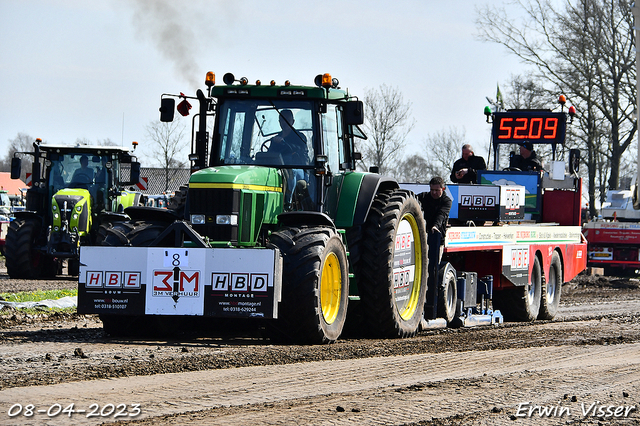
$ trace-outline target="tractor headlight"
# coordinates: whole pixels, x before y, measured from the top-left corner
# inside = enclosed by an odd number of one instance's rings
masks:
[[[59,231],[59,227],[58,226],[54,226],[54,231],[57,231],[55,232]]]
[[[54,219],[58,219],[59,217],[59,213],[55,212],[53,216],[54,216]]]
[[[82,206],[78,205],[77,207],[76,205],[76,211],[79,212],[82,210]]]
[[[203,214],[192,214],[191,217],[191,223],[194,225],[201,225],[205,224],[205,215]]]
[[[216,224],[221,225],[237,225],[238,221],[238,219],[237,215],[217,215],[216,218]]]
[[[78,214],[73,213],[75,214],[73,214],[73,219],[76,220],[78,219]]]
[[[57,205],[53,204],[52,206],[52,210],[55,211],[58,209]]]

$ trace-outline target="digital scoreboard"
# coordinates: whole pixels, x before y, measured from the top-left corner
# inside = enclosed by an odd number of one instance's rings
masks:
[[[513,111],[499,112],[494,113],[492,130],[494,143],[503,144],[516,144],[528,141],[534,144],[538,143],[553,144],[563,144],[565,139],[566,125],[566,114],[563,112],[558,112],[531,110],[517,110]]]

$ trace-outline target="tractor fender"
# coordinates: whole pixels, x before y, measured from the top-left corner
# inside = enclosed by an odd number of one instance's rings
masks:
[[[17,211],[13,213],[14,218],[17,219],[27,219],[36,220],[42,225],[44,222],[44,218],[42,215],[35,211],[25,210],[21,211]]]
[[[131,206],[124,209],[124,213],[132,219],[130,220],[137,221],[143,220],[146,221],[171,223],[181,218],[173,211],[161,208],[141,206]]]
[[[334,228],[336,227],[333,221],[327,214],[313,211],[292,211],[279,214],[278,216],[278,220],[281,225],[289,227],[293,227],[302,225],[313,226],[328,226]]]
[[[99,219],[101,224],[108,223],[127,221],[131,219],[129,216],[123,213],[113,212],[107,212],[105,211],[100,213]]]
[[[364,224],[368,216],[372,204],[377,193],[384,190],[400,188],[397,181],[391,177],[383,176],[378,174],[353,172],[345,174],[337,210],[336,219],[336,226],[340,228],[347,228]]]

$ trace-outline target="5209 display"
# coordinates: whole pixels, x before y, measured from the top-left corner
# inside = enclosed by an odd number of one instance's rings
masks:
[[[493,127],[493,141],[501,144],[510,143],[520,143],[525,141],[529,141],[533,143],[558,144],[563,144],[565,138],[566,120],[566,116],[564,112],[539,111],[521,111],[494,112]]]

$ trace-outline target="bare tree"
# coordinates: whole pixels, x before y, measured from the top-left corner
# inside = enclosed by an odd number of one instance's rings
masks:
[[[415,123],[411,116],[411,103],[404,101],[402,93],[397,89],[383,84],[377,89],[366,90],[364,98],[365,107],[365,122],[364,127],[369,139],[359,142],[359,147],[362,152],[365,166],[377,166],[381,174],[393,172],[394,165],[400,159],[402,150],[406,147],[406,137],[413,127]]]
[[[11,162],[14,157],[16,152],[33,152],[33,143],[35,142],[35,138],[33,138],[29,135],[25,133],[18,133],[14,139],[9,140],[10,146],[4,158],[0,162],[0,171],[7,172],[11,171]],[[24,181],[26,177],[26,173],[31,171],[31,167],[34,159],[32,155],[19,154],[18,157],[22,158],[22,168],[21,179]]]
[[[453,164],[457,159],[461,157],[461,149],[463,145],[468,143],[466,136],[466,130],[463,128],[460,130],[454,127],[449,127],[448,129],[444,129],[428,136],[425,140],[424,145],[427,157],[433,169],[433,176],[439,176],[448,181]]]
[[[167,122],[161,122],[157,120],[150,123],[146,128],[148,137],[152,143],[152,159],[156,161],[164,170],[165,180],[164,191],[168,191],[169,184],[176,176],[175,168],[185,168],[187,158],[181,159],[178,157],[187,146],[187,142],[184,141],[185,125],[179,121]]]
[[[401,161],[395,171],[394,176],[399,182],[412,183],[428,183],[432,177],[438,175],[438,171],[423,157],[419,155],[413,155]]]
[[[579,121],[580,131],[575,133],[587,151],[586,160],[589,173],[589,193],[590,203],[593,209],[595,197],[596,177],[599,173],[600,155],[605,154],[611,165],[608,178],[608,187],[612,189],[618,188],[621,158],[634,139],[638,124],[632,115],[635,108],[635,58],[632,15],[630,9],[630,0],[565,0],[562,9],[557,3],[546,0],[517,0],[513,3],[525,14],[520,21],[508,15],[504,9],[488,6],[479,11],[477,20],[481,39],[501,44],[536,70],[536,77],[546,81],[551,91],[564,92],[582,115]],[[603,131],[608,133],[608,138],[599,137]]]

